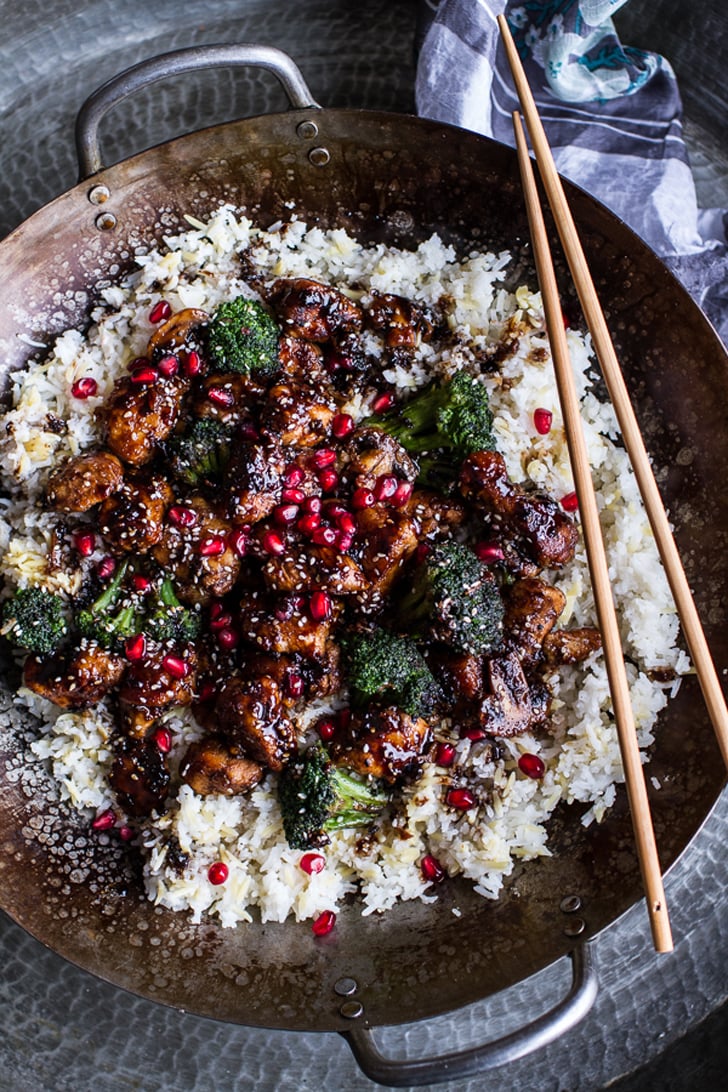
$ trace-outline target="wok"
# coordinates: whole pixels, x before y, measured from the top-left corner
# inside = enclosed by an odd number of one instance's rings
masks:
[[[6,663],[0,738],[2,908],[29,932],[62,956],[117,986],[182,1010],[231,1022],[275,1028],[343,1032],[367,1075],[390,1084],[414,1084],[467,1075],[533,1049],[568,1028],[588,1010],[597,989],[589,942],[643,896],[624,793],[601,826],[583,829],[577,809],[563,810],[552,821],[552,856],[518,868],[496,903],[474,896],[468,885],[451,881],[434,905],[402,904],[382,917],[363,918],[355,905],[342,910],[333,934],[316,940],[307,924],[252,924],[228,931],[208,922],[197,926],[144,900],[135,867],[122,847],[89,840],[86,826],[50,797],[45,777],[26,753],[34,724],[11,704],[15,669]],[[32,216],[2,242],[2,301],[0,343],[7,373],[22,366],[54,334],[85,321],[99,287],[132,266],[134,249],[184,227],[184,215],[202,216],[221,201],[230,201],[263,225],[296,215],[325,226],[342,226],[363,241],[413,246],[436,230],[462,253],[474,246],[513,250],[520,278],[531,276],[527,226],[514,150],[465,131],[408,116],[317,107],[291,59],[275,50],[250,45],[182,50],[132,68],[96,92],[82,108],[76,133],[82,182]],[[728,500],[723,486],[728,468],[726,353],[708,322],[663,264],[625,225],[583,191],[568,184],[567,191],[719,669],[728,663],[724,586]],[[107,110],[127,94],[166,75],[218,64],[259,65],[276,73],[292,102],[288,112],[219,125],[157,147],[109,168],[101,165],[97,126]],[[568,953],[572,960],[572,989],[550,1012],[506,1039],[446,1058],[392,1062],[380,1058],[369,1029],[442,1014],[516,983]],[[724,781],[721,760],[695,681],[687,678],[658,725],[658,739],[649,771],[663,787],[649,793],[663,869],[674,862],[707,817]],[[565,284],[566,309],[575,314],[576,305]]]

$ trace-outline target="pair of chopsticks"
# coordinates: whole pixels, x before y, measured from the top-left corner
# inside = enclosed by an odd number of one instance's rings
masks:
[[[517,152],[537,270],[586,548],[634,831],[655,951],[672,951],[672,937],[632,708],[594,489],[565,332],[555,273],[532,165],[519,113],[512,114]],[[636,478],[724,761],[728,767],[728,710],[644,444],[603,313],[537,108],[505,17],[500,14],[498,23],[543,185]]]

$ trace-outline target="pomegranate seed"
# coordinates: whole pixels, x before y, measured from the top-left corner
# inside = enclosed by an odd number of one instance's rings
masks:
[[[270,529],[265,531],[261,537],[261,546],[266,552],[274,556],[279,556],[285,553],[285,544],[282,538],[276,531]]]
[[[338,518],[347,512],[345,506],[335,499],[327,499],[325,502],[325,515],[329,520],[333,519],[338,521]]]
[[[455,746],[447,742],[439,742],[436,747],[435,758],[436,764],[442,767],[447,768],[451,767],[454,763],[456,752]]]
[[[97,381],[91,377],[85,377],[74,382],[71,388],[71,393],[74,398],[81,400],[85,400],[96,395],[98,388]]]
[[[579,505],[578,498],[576,492],[571,492],[562,497],[561,502],[562,508],[567,512],[577,512]]]
[[[171,654],[165,656],[162,661],[162,665],[167,672],[175,679],[183,679],[189,674],[189,665],[181,658]]]
[[[439,883],[443,881],[445,877],[445,871],[435,857],[428,854],[421,860],[420,867],[423,878],[430,883]]]
[[[328,718],[326,718],[318,722],[317,729],[318,733],[323,742],[328,742],[333,738],[336,732],[337,727],[336,722]]]
[[[341,531],[348,535],[355,535],[357,527],[356,521],[350,512],[345,510],[336,516],[336,522]]]
[[[539,756],[531,753],[523,753],[518,760],[518,766],[521,772],[530,778],[537,780],[543,777],[546,769],[545,764]]]
[[[300,505],[306,500],[305,493],[299,488],[292,487],[283,489],[281,495],[282,502],[287,503]]]
[[[197,696],[197,700],[204,703],[209,701],[216,696],[216,688],[215,683],[211,680],[206,680],[200,687]]]
[[[233,621],[232,615],[226,612],[221,612],[210,618],[210,629],[213,631],[217,631],[225,629],[231,626]]]
[[[150,590],[151,584],[150,579],[140,574],[135,574],[132,578],[132,583],[135,590],[143,594]]]
[[[467,739],[473,742],[481,741],[487,737],[487,733],[484,729],[475,727],[475,728],[466,729],[461,732],[461,738]]]
[[[172,747],[172,737],[171,733],[167,727],[159,726],[154,732],[152,737],[158,748],[164,754],[169,753]]]
[[[423,562],[430,552],[430,546],[426,543],[420,543],[415,552],[415,561],[418,565]]]
[[[544,435],[548,434],[552,425],[553,416],[552,412],[544,408],[537,408],[534,412],[533,417],[535,429],[539,434]]]
[[[395,401],[393,393],[385,392],[377,396],[372,403],[372,411],[377,414],[382,414],[392,407]]]
[[[337,546],[340,552],[345,553],[351,548],[353,542],[354,536],[353,534],[348,532],[338,531],[335,545]]]
[[[352,506],[356,509],[363,509],[371,507],[375,502],[375,498],[373,492],[363,487],[355,488],[352,498]]]
[[[133,828],[127,825],[122,825],[118,830],[118,835],[121,840],[125,842],[132,840],[135,835],[135,832]]]
[[[101,580],[107,579],[113,575],[117,567],[115,559],[111,557],[104,557],[99,563],[96,570],[99,577]]]
[[[202,369],[202,361],[199,354],[193,350],[188,353],[185,359],[183,367],[184,373],[189,377],[193,377],[199,374]]]
[[[337,541],[339,537],[337,531],[330,527],[320,526],[314,529],[310,537],[313,543],[317,545],[334,545]]]
[[[207,392],[207,398],[214,404],[221,407],[226,408],[233,406],[235,398],[232,390],[228,388],[211,386]]]
[[[353,418],[349,414],[341,413],[334,416],[331,423],[331,432],[338,438],[343,438],[350,434],[355,427]]]
[[[306,602],[303,596],[286,596],[274,611],[275,617],[280,621],[287,621],[301,610]]]
[[[195,510],[184,506],[175,505],[168,510],[167,515],[171,523],[177,526],[188,528],[196,525],[198,521],[198,515]]]
[[[130,372],[138,368],[150,366],[150,361],[148,357],[144,356],[140,356],[133,359],[127,366],[127,367]]]
[[[256,441],[260,438],[260,434],[254,425],[250,422],[245,422],[239,426],[239,435],[244,439],[250,441]]]
[[[348,727],[351,719],[351,709],[347,707],[340,710],[337,715],[338,723],[339,727],[344,730]]]
[[[311,596],[309,600],[309,611],[313,620],[321,622],[329,618],[332,612],[332,602],[330,597],[326,591],[316,591]]]
[[[109,808],[97,815],[91,824],[91,828],[96,831],[102,831],[110,829],[115,825],[116,819],[116,813],[110,808]]]
[[[461,810],[468,810],[474,807],[477,802],[473,793],[466,789],[450,789],[446,795],[445,801],[448,806]]]
[[[210,617],[211,621],[219,618],[222,614],[224,609],[223,604],[220,600],[216,600],[211,604],[210,611]]]
[[[223,628],[218,632],[217,637],[218,643],[223,650],[230,651],[238,646],[240,639],[239,635],[236,630],[229,628]]]
[[[246,556],[249,545],[249,527],[245,527],[232,531],[228,536],[228,544],[233,551],[240,557]]]
[[[162,322],[169,318],[172,312],[171,306],[167,300],[159,300],[154,306],[149,314],[149,323],[156,324]]]
[[[140,633],[132,636],[127,639],[124,646],[125,655],[127,659],[132,662],[136,662],[142,660],[146,653],[146,639],[144,634]]]
[[[300,860],[299,865],[302,870],[309,875],[320,873],[325,867],[326,863],[325,859],[321,854],[315,853],[306,853]]]
[[[96,539],[94,533],[79,533],[74,536],[74,544],[75,548],[80,555],[84,557],[90,556],[94,552]]]
[[[283,478],[286,486],[291,487],[299,486],[303,481],[305,476],[304,472],[300,467],[293,465],[285,468],[283,472]]]
[[[391,498],[391,505],[398,507],[404,507],[409,501],[413,492],[413,485],[409,482],[404,481],[399,483],[395,492]]]
[[[497,543],[488,541],[479,543],[474,547],[474,551],[479,560],[487,564],[503,560],[505,555],[503,550]]]
[[[299,514],[299,505],[291,503],[278,505],[272,512],[273,519],[279,526],[284,527],[295,522]]]
[[[320,486],[324,492],[330,492],[334,490],[338,484],[339,480],[339,476],[336,470],[332,468],[328,468],[319,472],[317,476]]]
[[[130,381],[135,384],[142,385],[154,383],[158,378],[158,373],[156,369],[150,366],[135,368],[130,375]]]
[[[160,374],[166,378],[170,378],[176,375],[179,370],[179,359],[173,354],[167,354],[158,361],[157,368]]]
[[[226,552],[226,544],[225,539],[217,536],[213,536],[202,541],[199,546],[199,554],[203,557],[217,557]]]
[[[328,935],[334,928],[336,920],[336,916],[333,911],[327,910],[321,913],[314,921],[312,925],[312,931],[316,937],[321,937]]]
[[[323,469],[332,466],[336,460],[336,451],[331,448],[320,448],[313,453],[313,460],[314,466],[318,469]]]
[[[303,506],[303,511],[307,514],[312,514],[319,515],[322,510],[322,499],[318,496],[310,496],[305,499]]]
[[[217,861],[210,866],[207,873],[209,882],[214,886],[218,886],[224,884],[228,878],[229,872],[228,866],[223,861]]]
[[[394,476],[388,475],[380,475],[376,480],[373,492],[376,500],[381,502],[394,496],[397,490],[398,484],[398,480]]]
[[[297,528],[304,534],[308,536],[312,535],[320,525],[321,521],[320,515],[313,513],[304,516],[297,522]]]
[[[567,330],[570,328],[570,321],[566,314],[562,310],[562,321],[564,329]]]
[[[349,370],[353,367],[351,357],[343,353],[332,353],[326,362],[326,366],[330,372],[335,372],[339,370]]]
[[[289,671],[286,678],[286,688],[289,695],[294,698],[298,698],[302,696],[304,688],[304,681],[301,675],[293,671]]]

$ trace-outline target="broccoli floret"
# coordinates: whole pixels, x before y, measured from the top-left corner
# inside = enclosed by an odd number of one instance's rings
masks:
[[[356,779],[345,770],[334,766],[324,748],[318,744],[290,762],[284,769],[279,778],[278,793],[285,835],[290,848],[303,849],[324,845],[329,841],[328,833],[336,830],[366,825],[380,812],[387,802],[388,796],[378,788]]]
[[[397,439],[408,452],[417,458],[419,465],[418,481],[422,484],[441,486],[455,479],[464,460],[471,453],[483,450],[494,450],[495,444],[492,430],[493,418],[486,389],[482,383],[460,371],[452,379],[431,384],[403,406],[367,418],[364,424],[381,428]]]
[[[372,699],[382,696],[412,717],[428,717],[442,696],[438,686],[413,638],[394,635],[378,627],[369,632],[356,635],[344,642],[345,667],[352,703],[355,707],[366,706]]]
[[[217,477],[223,472],[229,460],[230,452],[231,429],[215,418],[196,419],[187,433],[173,437],[167,445],[167,453],[172,473],[179,479],[190,485],[197,485],[203,480]]]
[[[214,313],[207,332],[209,358],[213,368],[220,371],[237,372],[248,375],[265,375],[274,372],[279,366],[278,358],[279,326],[261,303],[240,296],[221,304]]]
[[[414,571],[411,586],[398,604],[398,620],[408,629],[416,633],[429,633],[458,651],[475,655],[489,655],[500,647],[502,639],[504,607],[498,587],[486,567],[468,547],[454,542],[445,542],[432,547]]]
[[[81,636],[95,642],[104,648],[114,651],[119,651],[128,637],[139,631],[139,612],[133,603],[126,602],[119,604],[122,594],[122,585],[130,563],[125,560],[117,569],[110,583],[91,605],[79,611],[76,617],[76,625]]]
[[[176,596],[173,585],[169,577],[164,577],[157,593],[157,601],[151,614],[144,619],[142,627],[144,632],[153,639],[163,643],[170,642],[184,644],[194,640],[200,634],[201,620],[199,613],[182,605]]]
[[[8,636],[16,646],[29,652],[44,655],[55,651],[67,632],[67,625],[64,613],[64,605],[61,597],[40,587],[32,587],[17,590],[12,598],[4,604],[2,612],[2,634]]]

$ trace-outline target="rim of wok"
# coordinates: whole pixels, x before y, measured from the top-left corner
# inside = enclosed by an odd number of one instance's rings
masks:
[[[17,733],[29,716],[12,708],[13,670],[9,665],[0,736],[0,815],[4,832],[0,905],[17,923],[64,958],[117,986],[201,1016],[291,1030],[350,1030],[333,987],[342,976],[356,979],[366,1025],[395,1024],[444,1013],[510,986],[552,962],[573,947],[559,904],[565,895],[580,895],[587,938],[611,924],[643,895],[623,789],[604,823],[583,829],[578,808],[560,809],[552,821],[550,843],[555,855],[518,866],[497,903],[474,894],[468,881],[450,881],[438,889],[435,904],[402,903],[383,915],[363,918],[356,904],[341,910],[333,933],[315,939],[309,923],[191,926],[186,916],[157,908],[143,898],[137,870],[125,847],[94,838],[76,817],[28,796],[12,769]],[[17,334],[39,343],[83,321],[101,283],[115,280],[132,265],[134,248],[186,228],[184,213],[202,218],[223,200],[234,204],[263,226],[295,214],[311,223],[344,227],[363,241],[414,245],[435,230],[459,249],[509,249],[517,256],[517,280],[534,279],[528,260],[527,228],[514,149],[457,128],[403,115],[330,109],[291,111],[219,125],[163,144],[98,173],[43,208],[1,242],[3,295],[0,330],[3,365],[15,370],[38,352]],[[615,216],[576,186],[565,186],[671,517],[719,672],[728,662],[728,629],[721,597],[728,526],[728,458],[726,352],[703,314],[659,259]],[[647,780],[662,868],[673,864],[710,813],[723,783],[722,764],[697,685],[688,677],[660,720]],[[299,121],[314,116],[319,131],[314,140],[297,136]],[[307,153],[325,146],[331,159],[315,167]],[[100,184],[111,192],[102,208],[88,198]],[[101,231],[95,219],[114,214],[116,228]],[[565,309],[579,315],[572,291]]]

